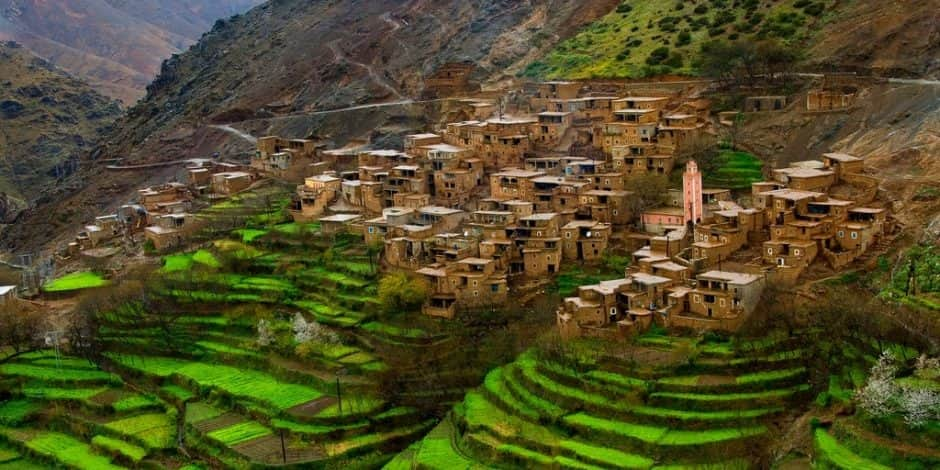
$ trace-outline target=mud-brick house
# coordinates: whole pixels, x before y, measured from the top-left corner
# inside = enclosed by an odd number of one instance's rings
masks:
[[[298,186],[292,198],[290,212],[294,222],[311,222],[321,216],[329,204],[338,197],[341,189],[342,180],[334,176],[325,174],[305,178],[304,184]]]
[[[864,160],[858,157],[852,155],[841,153],[827,153],[822,155],[823,167],[834,172],[837,180],[841,181],[844,175],[849,174],[862,174],[864,167]]]
[[[693,114],[679,113],[667,114],[663,117],[663,121],[657,129],[656,139],[659,145],[673,151],[684,148],[695,142],[703,135],[704,123],[699,121],[697,116]]]
[[[490,184],[491,198],[499,200],[506,200],[519,199],[529,201],[534,197],[534,179],[545,175],[545,173],[540,171],[532,171],[513,168],[507,168],[503,170],[490,175]]]
[[[559,144],[567,131],[572,126],[573,116],[570,112],[544,111],[537,115],[538,122],[532,126],[532,135],[535,142],[539,145],[545,147],[551,147]]]
[[[431,196],[428,194],[406,193],[400,193],[393,196],[393,207],[401,208],[418,209],[418,208],[431,205]]]
[[[670,231],[685,227],[685,211],[680,207],[669,207],[667,206],[650,209],[642,212],[640,218],[643,230],[649,233],[657,234],[661,235]]]
[[[192,214],[169,214],[157,216],[151,225],[145,229],[145,237],[153,246],[158,251],[163,251],[182,246],[188,237],[198,229],[197,219]]]
[[[432,288],[432,292],[422,311],[428,315],[453,319],[459,308],[478,308],[503,304],[507,301],[508,289],[506,275],[500,271],[495,260],[467,257],[455,262],[438,263],[419,269],[417,273],[423,276]]]
[[[739,272],[719,271],[709,271],[696,276],[696,285],[693,289],[683,292],[684,298],[679,299],[671,298],[667,323],[669,327],[678,327],[727,331],[736,331],[757,306],[764,287],[764,278],[759,275]]]
[[[675,163],[675,157],[670,153],[653,153],[653,149],[660,149],[654,144],[635,144],[637,145],[616,146],[612,147],[609,159],[612,169],[628,176],[632,175],[653,173],[663,175],[669,175],[673,170]]]
[[[565,156],[549,156],[547,157],[535,157],[526,159],[524,167],[526,170],[543,172],[548,175],[553,176],[560,176],[564,174],[565,170],[570,163],[587,160],[583,157]]]
[[[610,96],[587,96],[573,99],[555,99],[549,100],[549,106],[547,111],[562,112],[571,113],[573,125],[589,125],[593,122],[597,121],[602,122],[608,121],[613,119],[613,102],[618,97]]]
[[[510,274],[534,278],[547,276],[559,272],[563,256],[560,236],[561,218],[558,213],[538,213],[519,218],[511,234],[513,245],[512,259],[510,263]]]
[[[252,179],[251,174],[244,172],[222,172],[213,174],[211,180],[211,191],[216,194],[228,196],[236,194],[249,188],[252,183]]]
[[[527,193],[527,200],[533,203],[536,212],[557,212],[567,216],[573,216],[579,207],[579,195],[591,186],[585,181],[580,181],[558,176],[540,176],[531,179],[532,191]]]
[[[359,231],[356,227],[357,223],[363,218],[358,214],[336,214],[329,216],[319,218],[321,234],[330,235],[344,233],[358,233]]]
[[[410,224],[414,217],[415,209],[403,207],[393,207],[382,210],[382,216],[368,220],[364,224],[364,234],[365,242],[370,245],[376,243],[380,243],[386,239],[390,229]]]
[[[836,225],[836,245],[840,251],[854,253],[855,257],[859,256],[884,237],[886,233],[887,210],[879,208],[858,207],[849,209],[846,220]]]
[[[94,248],[122,236],[123,234],[123,224],[116,214],[107,215],[96,217],[93,224],[85,226],[83,231],[79,233],[76,240],[82,250]]]
[[[806,110],[811,112],[843,110],[853,107],[856,97],[856,93],[850,88],[834,90],[821,89],[812,90],[807,93],[806,104]]]
[[[419,134],[411,134],[404,137],[403,147],[405,153],[412,155],[419,155],[422,149],[420,148],[443,143],[443,139],[440,135],[432,133],[421,133]]]
[[[637,271],[622,278],[579,288],[577,297],[566,298],[563,304],[556,313],[556,321],[563,338],[591,337],[622,338],[647,329],[654,320],[654,315],[666,306],[666,297],[669,288],[674,285],[674,280]]]
[[[471,62],[467,61],[465,62],[450,62],[442,64],[431,74],[424,79],[424,83],[425,89],[423,94],[427,97],[436,97],[453,96],[461,93],[465,93],[475,91],[479,89],[479,85],[471,81],[471,77],[476,65]]]
[[[571,100],[577,98],[580,92],[581,87],[581,83],[570,81],[548,81],[529,86],[527,90],[529,97],[529,106],[533,112],[539,112],[553,110],[552,106],[552,102],[556,100]]]
[[[578,261],[591,261],[601,259],[606,253],[611,233],[611,225],[593,220],[575,220],[564,225],[561,230],[562,236],[563,258],[567,260]]]
[[[256,151],[251,160],[251,168],[269,176],[296,182],[302,181],[304,177],[308,176],[307,171],[308,166],[316,161],[318,154],[323,148],[323,144],[312,140],[302,139],[286,139],[276,136],[267,136],[258,139]]]
[[[576,214],[581,217],[587,217],[596,221],[621,227],[631,222],[633,217],[630,202],[633,192],[622,190],[594,189],[582,192],[579,197],[579,206]]]
[[[808,191],[827,192],[832,185],[836,182],[836,175],[834,171],[826,169],[809,168],[799,167],[790,167],[788,168],[778,169],[774,170],[774,179],[791,189],[795,190]]]
[[[487,120],[482,126],[473,127],[471,134],[471,147],[484,162],[484,166],[488,169],[495,169],[513,166],[518,167],[523,166],[526,156],[532,149],[532,143],[530,138],[531,126],[538,122],[537,119],[526,117],[501,116]]]
[[[193,198],[192,194],[186,186],[180,183],[172,182],[161,185],[148,187],[137,191],[138,202],[149,212],[161,212],[160,206],[164,204],[180,201],[191,201]]]

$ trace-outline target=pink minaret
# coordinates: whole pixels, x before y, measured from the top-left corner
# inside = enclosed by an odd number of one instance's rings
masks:
[[[683,175],[683,189],[684,215],[685,213],[684,221],[687,223],[692,222],[696,224],[701,222],[703,214],[702,176],[694,160],[690,160],[686,165],[686,169]]]

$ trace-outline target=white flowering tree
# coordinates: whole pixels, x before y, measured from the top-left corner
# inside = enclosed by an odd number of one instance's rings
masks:
[[[257,325],[257,344],[265,348],[275,342],[274,332],[273,334],[269,321],[265,319],[260,319]]]
[[[913,380],[898,381],[897,376],[899,368],[893,355],[886,350],[872,369],[868,381],[856,394],[856,399],[860,408],[869,415],[875,418],[886,418],[899,413],[910,428],[920,428],[932,420],[940,420],[940,393],[937,386],[937,380],[940,376],[940,359],[921,356],[916,363]]]

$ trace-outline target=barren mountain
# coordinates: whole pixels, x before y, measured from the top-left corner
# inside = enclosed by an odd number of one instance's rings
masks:
[[[210,28],[214,21],[244,11],[262,1],[256,0],[4,0],[0,2],[0,40],[16,40],[35,53],[74,75],[86,80],[103,93],[131,104],[143,95],[143,90],[156,74],[163,60],[184,50]]]
[[[72,172],[79,157],[94,148],[95,142],[108,131],[120,112],[117,103],[97,93],[81,81],[71,77],[20,47],[11,43],[0,45],[0,224],[11,222],[26,205],[41,197],[47,189]]]

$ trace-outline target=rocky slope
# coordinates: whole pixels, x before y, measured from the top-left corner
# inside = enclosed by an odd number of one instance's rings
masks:
[[[0,224],[11,222],[23,208],[41,198],[47,190],[75,170],[78,158],[92,149],[100,137],[111,130],[111,126],[120,113],[117,103],[98,94],[84,83],[67,75],[14,43],[0,43]]]
[[[209,126],[224,121],[256,133],[280,132],[291,136],[327,135],[340,144],[350,137],[360,137],[383,125],[402,126],[403,121],[422,119],[426,109],[414,107],[367,109],[356,112],[312,116],[309,112],[371,102],[405,100],[421,96],[423,77],[447,61],[470,60],[478,63],[477,78],[490,81],[513,76],[529,62],[614,7],[618,0],[407,0],[360,0],[332,1],[280,0],[263,5],[230,21],[221,21],[190,50],[167,61],[144,97],[103,141],[98,161],[87,160],[82,173],[70,180],[70,189],[50,198],[49,203],[31,210],[27,219],[52,219],[59,230],[33,230],[28,222],[14,227],[3,236],[5,248],[14,250],[47,246],[51,240],[66,240],[82,217],[71,208],[83,207],[101,210],[125,201],[139,185],[159,181],[169,175],[150,172],[107,173],[100,170],[100,159],[120,157],[128,164],[173,160],[220,151],[229,157],[252,150],[251,142]]]
[[[163,60],[184,50],[210,28],[216,19],[225,18],[259,4],[261,0],[1,0],[0,5],[0,40],[16,40],[40,56],[72,74],[86,80],[103,93],[131,104],[143,95],[143,90],[157,73]]]

